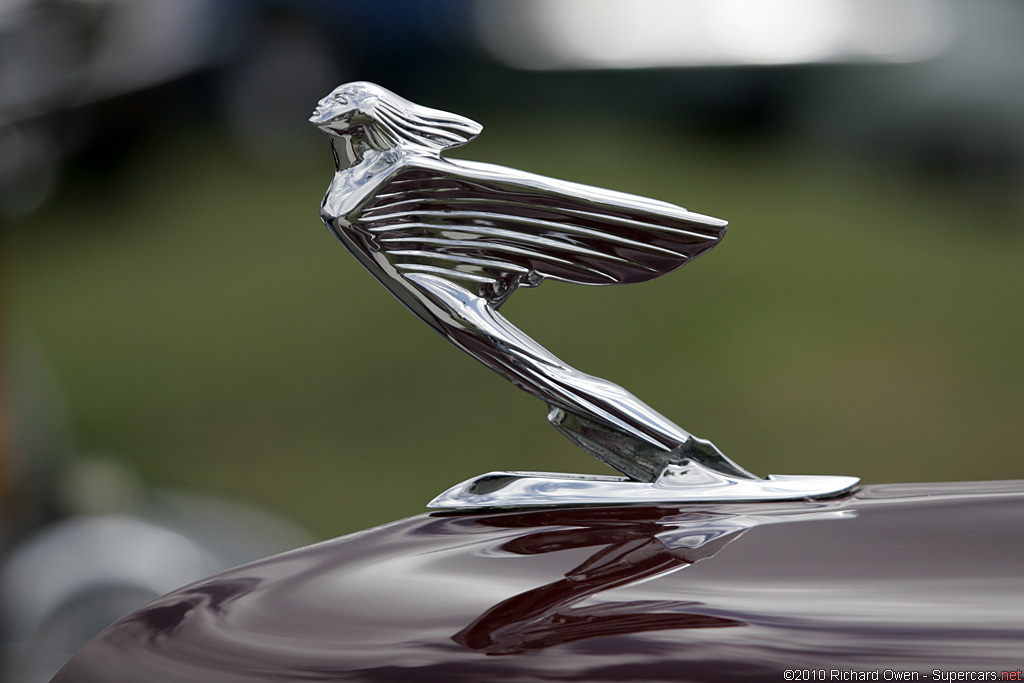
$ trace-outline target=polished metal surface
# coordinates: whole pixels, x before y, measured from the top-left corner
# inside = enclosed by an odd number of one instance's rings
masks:
[[[782,681],[794,670],[879,672],[878,680],[938,680],[934,670],[1015,672],[1021,666],[1024,638],[1024,545],[1018,542],[1024,518],[1024,482],[867,485],[848,495],[825,500],[760,503],[604,506],[475,513],[445,511],[425,514],[246,565],[180,589],[119,620],[78,654],[54,680],[58,683],[190,681],[289,681],[330,680],[385,681]],[[828,678],[820,680],[871,680],[867,677]],[[898,679],[885,672],[913,672]]]
[[[686,500],[688,486],[665,485],[669,467],[705,471],[747,486],[717,486],[724,500],[742,487],[741,498],[780,498],[780,487],[757,477],[732,462],[710,442],[695,437],[618,385],[571,368],[504,318],[497,310],[519,287],[535,287],[547,279],[589,285],[627,284],[649,280],[678,268],[714,246],[725,233],[726,222],[659,201],[558,180],[489,164],[441,158],[441,151],[469,142],[482,128],[467,118],[414,104],[372,83],[356,82],[340,86],[319,102],[310,120],[329,136],[337,171],[321,205],[321,219],[357,259],[412,312],[458,347],[549,405],[549,421],[577,445],[635,481],[654,484],[667,500]],[[833,494],[850,487],[846,481],[822,493]],[[622,498],[628,500],[635,489],[622,488]],[[791,491],[781,497],[804,497]]]
[[[840,476],[769,475],[765,480],[754,480],[724,475],[691,462],[684,466],[672,464],[658,480],[652,483],[632,481],[622,477],[534,472],[493,472],[476,477],[452,487],[433,499],[427,507],[435,509],[499,508],[562,505],[604,505],[624,502],[651,503],[683,500],[687,502],[710,501],[749,501],[786,500],[835,496],[849,491],[859,483],[859,478]]]

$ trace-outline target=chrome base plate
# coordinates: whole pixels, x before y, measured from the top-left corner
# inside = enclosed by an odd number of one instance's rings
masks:
[[[691,461],[685,461],[678,465],[670,465],[657,481],[652,483],[634,481],[624,477],[577,474],[499,471],[484,474],[454,486],[433,499],[427,506],[433,509],[460,509],[653,503],[692,503],[774,501],[832,497],[847,493],[860,482],[859,478],[847,476],[770,475],[765,480],[733,477],[711,470]]]

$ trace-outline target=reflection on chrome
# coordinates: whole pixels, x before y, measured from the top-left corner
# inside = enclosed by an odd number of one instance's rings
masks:
[[[709,441],[695,437],[615,383],[579,371],[560,360],[498,313],[499,308],[519,287],[532,288],[547,280],[592,285],[615,285],[647,281],[674,270],[715,246],[724,234],[726,222],[659,201],[548,178],[500,166],[441,158],[443,150],[467,143],[479,134],[482,126],[465,117],[417,105],[373,84],[359,81],[340,86],[319,102],[310,120],[329,136],[337,170],[320,207],[323,222],[364,267],[410,310],[448,340],[525,391],[547,402],[549,421],[575,444],[627,476],[629,480],[605,479],[599,485],[603,492],[618,489],[619,500],[724,500],[783,499],[837,494],[857,484],[854,478],[762,480],[735,464]],[[457,497],[459,507],[476,507],[494,504],[471,494]],[[508,497],[517,487],[506,488],[500,505],[535,504]],[[631,482],[646,482],[652,486],[639,490]]]
[[[860,481],[855,477],[831,476],[771,475],[766,479],[751,480],[725,476],[691,462],[684,466],[669,465],[658,481],[651,483],[631,481],[622,477],[532,472],[491,472],[453,486],[432,500],[427,507],[438,509],[523,507],[553,505],[596,505],[626,502],[649,503],[685,500],[691,502],[782,500],[840,495],[854,487]]]
[[[515,654],[583,639],[670,629],[701,629],[746,626],[744,620],[711,613],[707,605],[697,600],[618,600],[597,595],[615,588],[625,588],[673,573],[711,557],[755,526],[800,521],[851,519],[857,516],[854,510],[830,510],[825,503],[820,507],[777,508],[755,514],[667,511],[663,517],[649,515],[658,508],[638,509],[632,519],[621,511],[581,510],[575,524],[562,513],[558,525],[517,537],[501,545],[502,552],[518,555],[533,555],[590,548],[594,551],[560,579],[503,599],[451,638],[467,648],[493,655]],[[528,526],[539,523],[526,512],[527,522],[519,522],[514,518],[494,518],[492,523]]]

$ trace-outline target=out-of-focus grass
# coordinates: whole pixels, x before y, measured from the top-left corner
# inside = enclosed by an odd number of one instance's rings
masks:
[[[34,328],[66,391],[82,448],[115,451],[154,484],[188,485],[244,496],[282,511],[327,536],[419,512],[429,498],[459,480],[493,469],[606,471],[545,424],[545,407],[458,352],[407,313],[334,242],[317,218],[317,204],[331,174],[327,150],[305,168],[286,172],[242,164],[216,136],[197,135],[157,145],[123,174],[122,187],[97,193],[95,183],[69,188],[62,199],[9,231],[15,314]],[[1019,214],[991,212],[824,153],[765,142],[730,145],[702,142],[614,120],[581,121],[566,129],[523,118],[488,120],[485,134],[459,155],[656,197],[732,221],[724,244],[682,270],[650,284],[592,289],[551,283],[516,295],[502,312],[576,367],[619,382],[694,433],[711,439],[754,472],[856,474],[868,481],[1024,477],[1019,418],[1024,392],[1024,223]]]

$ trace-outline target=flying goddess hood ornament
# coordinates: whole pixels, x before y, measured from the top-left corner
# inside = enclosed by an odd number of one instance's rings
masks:
[[[550,422],[577,445],[622,473],[625,477],[494,472],[454,486],[430,503],[430,507],[452,508],[597,503],[789,499],[834,495],[850,489],[859,480],[851,477],[771,476],[764,480],[739,467],[708,441],[693,436],[614,383],[581,372],[564,363],[500,315],[498,308],[520,287],[535,287],[547,279],[595,286],[644,282],[674,270],[718,244],[727,223],[664,202],[549,178],[490,164],[441,158],[441,151],[470,142],[483,128],[471,119],[413,103],[367,81],[342,85],[319,102],[310,121],[329,136],[337,170],[319,209],[324,223],[370,273],[417,316],[458,347],[548,405]]]

